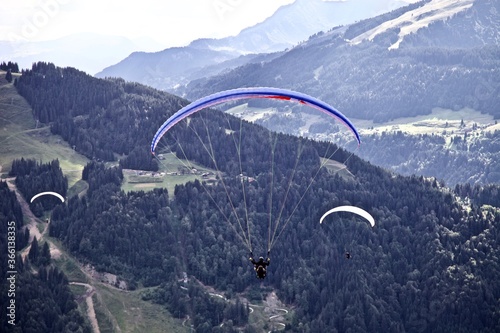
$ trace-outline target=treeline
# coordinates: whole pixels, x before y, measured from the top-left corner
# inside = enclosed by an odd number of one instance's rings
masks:
[[[74,197],[69,200],[67,205],[56,207],[53,211],[49,232],[51,236],[61,239],[66,247],[78,257],[91,261],[99,269],[120,275],[126,279],[148,286],[158,285],[167,277],[173,274],[175,265],[168,265],[169,254],[171,255],[176,244],[172,231],[172,223],[168,222],[173,218],[166,190],[157,190],[150,192],[133,192],[125,194],[120,188],[123,175],[120,168],[105,168],[103,164],[94,162],[87,165],[83,171],[83,178],[89,185],[87,195],[81,199]]]
[[[14,73],[19,73],[19,67],[17,63],[18,62],[14,62],[8,61],[7,63],[4,61],[0,63],[0,70],[6,71],[10,71]]]
[[[15,243],[15,250],[19,251],[28,245],[29,235],[28,229],[23,227],[23,217],[14,192],[11,192],[5,182],[0,182],[0,249],[0,264],[0,302],[5,310],[0,318],[0,331],[5,332],[70,332],[91,333],[90,326],[79,312],[65,275],[55,267],[49,265],[50,261],[50,254],[47,242],[39,247],[36,239],[34,239],[27,259],[23,260],[19,254],[11,252],[10,247]],[[14,310],[12,311],[8,308],[14,300]],[[38,271],[35,275],[32,270]],[[15,241],[11,239],[14,234]]]
[[[16,176],[16,186],[23,195],[27,202],[35,195],[42,192],[52,191],[66,197],[68,186],[68,182],[61,169],[58,160],[54,160],[45,164],[32,159],[22,159],[12,161],[12,167],[9,176]],[[44,211],[53,209],[56,205],[61,203],[59,198],[52,196],[43,196],[38,198],[32,203],[30,203],[30,208],[35,215],[40,217]]]
[[[183,228],[174,204],[170,202],[166,190],[155,190],[151,192],[133,192],[126,194],[120,190],[120,179],[122,175],[120,168],[105,168],[103,164],[92,162],[83,169],[83,177],[89,184],[87,195],[81,199],[75,197],[70,199],[67,206],[57,206],[53,212],[49,231],[51,236],[61,239],[66,247],[78,257],[93,264],[99,270],[117,274],[126,281],[131,288],[141,285],[146,287],[159,286],[158,290],[149,292],[143,298],[165,305],[175,317],[184,317],[189,315],[198,332],[207,332],[223,323],[228,324],[229,321],[239,326],[247,323],[249,310],[241,303],[224,302],[209,295],[194,283],[185,286],[178,281],[184,271],[183,265],[178,256],[183,255],[179,242],[186,237],[192,239],[191,235],[179,236],[179,229]],[[211,271],[216,267],[205,267]],[[238,251],[238,247],[233,246],[234,251]]]
[[[454,189],[455,194],[463,198],[468,198],[472,200],[473,204],[480,206],[485,205],[490,205],[494,207],[500,207],[500,185],[489,185],[481,186],[477,185],[473,186],[468,183],[464,184],[456,185]]]
[[[16,325],[13,329],[10,325],[3,326],[9,332],[66,332],[91,333],[92,331],[89,324],[79,311],[74,296],[69,287],[68,281],[65,275],[56,267],[50,266],[46,268],[42,267],[38,269],[38,274],[33,274],[26,268],[18,268],[17,281],[16,306]]]
[[[19,71],[18,65],[19,64],[8,61],[10,62],[6,63],[4,62],[0,63],[0,70],[2,70],[6,71],[5,78],[7,82],[11,83],[13,79],[13,75],[12,74],[13,72],[18,73]]]
[[[59,68],[49,63],[34,63],[31,70],[24,70],[16,85],[18,91],[32,106],[35,118],[44,123],[50,123],[52,133],[60,135],[80,153],[93,160],[116,161],[115,154],[123,156],[130,154],[137,147],[144,147],[144,151],[149,151],[149,145],[157,129],[170,114],[182,107],[186,102],[177,97],[134,83],[127,83],[119,79],[97,79],[73,68]],[[137,158],[132,157],[124,162],[124,167],[131,167],[147,170],[153,170],[158,167],[151,163],[151,156]],[[132,155],[137,156],[134,151]]]
[[[28,243],[29,239],[29,230],[23,228],[23,216],[20,204],[18,202],[15,193],[10,191],[6,182],[0,180],[0,216],[1,220],[0,229],[1,234],[6,236],[1,239],[2,249],[7,249],[7,237],[8,231],[14,231],[15,238],[8,241],[14,241],[15,245],[15,250],[18,251],[25,247]],[[4,270],[8,267],[7,262],[7,255],[2,258],[2,268]],[[1,252],[7,254],[6,250]],[[12,224],[16,228],[12,229]]]

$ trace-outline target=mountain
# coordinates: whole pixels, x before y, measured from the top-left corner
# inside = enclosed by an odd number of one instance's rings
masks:
[[[18,63],[21,68],[31,68],[32,63],[40,61],[45,61],[55,63],[63,67],[73,67],[87,72],[92,75],[100,71],[111,63],[118,61],[124,57],[135,51],[143,49],[157,49],[160,47],[155,42],[143,39],[131,40],[124,37],[103,35],[94,33],[78,33],[57,39],[46,41],[0,41],[0,59],[10,60]]]
[[[301,0],[297,0],[293,3],[279,8],[271,17],[256,25],[243,30],[236,36],[219,39],[202,39],[193,41],[189,46],[203,48],[231,50],[241,54],[271,52],[281,51],[307,39],[311,35],[317,32],[337,26],[351,23],[380,14],[394,8],[401,7],[405,2],[388,0],[382,1],[371,1],[367,0],[347,1]]]
[[[132,54],[118,63],[105,69],[95,76],[100,77],[120,77],[126,80],[139,82],[159,89],[170,90],[198,78],[203,77],[201,73],[208,74],[204,67],[218,65],[223,67],[225,71],[244,64],[245,57],[236,63],[226,61],[233,60],[242,55],[251,54],[280,52],[303,41],[316,32],[377,15],[393,8],[402,6],[406,2],[387,0],[381,1],[363,0],[339,2],[335,1],[311,0],[297,0],[293,3],[279,8],[271,17],[256,25],[242,30],[238,35],[219,39],[202,39],[196,40],[184,47],[169,48],[156,53],[137,52]],[[212,66],[211,76],[219,73]]]
[[[136,158],[146,164],[152,163],[149,148],[150,139],[166,118],[188,102],[165,92],[119,79],[99,80],[73,68],[58,68],[52,64],[38,63],[17,78],[16,89],[31,104],[35,118],[50,125],[50,130],[74,146],[76,151],[95,158],[80,174],[86,190],[52,210],[48,232],[69,253],[99,271],[113,273],[133,287],[143,300],[160,304],[176,318],[180,329],[187,325],[200,332],[245,330],[249,332],[269,331],[274,313],[257,316],[257,309],[268,305],[270,297],[280,300],[290,312],[280,325],[297,332],[496,332],[500,330],[498,318],[500,251],[498,236],[500,225],[500,192],[498,186],[460,186],[450,189],[434,178],[400,176],[373,165],[330,143],[271,133],[262,126],[242,121],[218,110],[207,110],[175,125],[165,137],[163,149],[182,162],[189,175],[181,173],[182,165],[169,175],[159,173],[130,181],[138,184],[138,191],[124,191],[125,164]],[[331,216],[320,225],[319,218],[326,211],[339,205],[356,205],[370,212],[375,219],[375,228],[349,214]],[[270,247],[271,261],[265,281],[256,280],[247,252],[265,254]],[[196,179],[186,166],[192,162],[204,168],[219,170],[212,181]],[[147,185],[157,184],[160,177],[179,183],[172,192],[161,188],[145,191]],[[111,167],[96,160],[119,158],[120,166]],[[115,318],[136,311],[124,303]],[[162,173],[172,167],[158,157]],[[97,319],[105,325],[110,322],[108,315]],[[124,324],[117,320],[120,330],[125,331]],[[351,253],[351,259],[344,258],[345,251]]]
[[[361,132],[363,144],[357,153],[373,163],[406,175],[415,174],[438,177],[451,185],[459,183],[500,183],[498,147],[499,129],[497,122],[500,117],[499,101],[500,75],[499,23],[498,0],[455,1],[433,0],[416,3],[373,18],[313,35],[309,40],[267,61],[249,64],[213,77],[202,78],[176,90],[178,94],[182,94],[191,100],[219,91],[242,86],[277,86],[305,92],[318,97],[336,107],[352,120]],[[324,140],[328,133],[318,131],[322,123],[312,121],[299,112],[293,114],[293,124],[302,123],[300,131],[294,126],[282,127],[290,121],[290,113],[268,113],[258,121],[267,128]],[[248,108],[248,114],[240,113],[247,120],[254,119],[254,109]]]
[[[218,91],[242,86],[276,86],[302,91],[322,99],[334,105],[351,117],[382,122],[403,117],[430,114],[433,108],[439,107],[457,110],[467,107],[499,117],[498,101],[499,73],[499,12],[495,10],[499,0],[464,0],[459,2],[446,0],[432,0],[419,2],[371,19],[316,34],[306,41],[268,62],[246,65],[213,77],[199,79],[179,89],[190,100]],[[411,27],[410,31],[421,28],[408,35],[404,27]]]

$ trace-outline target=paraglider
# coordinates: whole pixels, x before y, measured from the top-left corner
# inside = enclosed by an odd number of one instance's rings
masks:
[[[218,141],[214,149],[210,135],[212,130],[217,133],[218,128],[214,129],[208,127],[203,119],[197,124],[206,124],[200,135],[194,125],[190,127],[191,116],[200,111],[220,104],[237,100],[262,98],[294,102],[321,111],[334,120],[344,124],[359,148],[361,141],[358,131],[347,117],[325,102],[306,94],[285,89],[265,87],[253,87],[228,90],[212,94],[197,100],[183,107],[168,118],[157,130],[151,142],[150,153],[154,159],[157,155],[157,147],[164,136],[178,123],[186,119],[189,130],[194,132],[191,138],[200,140],[200,150],[193,150],[192,139],[186,149],[180,145],[189,136],[181,136],[181,140],[174,138],[176,145],[176,156],[187,168],[192,170],[188,155],[210,163],[222,191],[214,194],[214,187],[206,185],[203,181],[199,183],[203,188],[221,214],[245,245],[249,252],[253,251],[250,218],[258,218],[260,212],[248,213],[247,192],[251,187],[255,195],[259,189],[268,188],[266,205],[268,226],[267,259],[256,261],[251,253],[250,258],[259,279],[265,278],[267,267],[270,263],[269,252],[293,216],[319,172],[340,148],[338,146],[332,154],[329,150],[329,146],[324,146],[315,169],[307,179],[302,172],[300,181],[308,182],[301,188],[303,192],[293,195],[295,178],[302,152],[307,151],[306,145],[297,137],[297,154],[294,161],[289,153],[291,145],[287,147],[287,156],[294,166],[289,172],[275,168],[279,164],[275,162],[279,155],[274,153],[279,141],[277,132],[274,138],[269,134],[267,145],[263,144],[259,147],[272,149],[269,155],[263,149],[262,156],[269,156],[269,161],[261,161],[260,167],[269,165],[269,169],[256,171],[249,166],[252,171],[247,174],[242,162],[253,160],[253,156],[245,156],[246,149],[244,139],[251,136],[242,135],[242,128],[255,128],[246,125],[236,129],[230,126],[225,131],[229,140],[235,144],[234,150],[238,155],[232,173],[219,168],[215,150],[225,145]],[[234,187],[234,179],[240,179],[241,192]],[[279,137],[284,143],[291,144],[290,140]],[[239,192],[242,200],[233,201]],[[227,151],[225,155],[221,160],[227,163]],[[162,144],[172,139],[164,137]],[[226,203],[221,200],[225,193]],[[311,159],[319,155],[311,154]],[[174,152],[170,146],[167,151]],[[183,160],[177,155],[184,155]],[[233,184],[231,189],[227,184]],[[277,201],[273,196],[278,195]],[[173,137],[177,133],[171,132]],[[267,183],[263,185],[267,176]]]
[[[258,261],[257,261],[253,258],[253,254],[251,251],[249,259],[250,261],[254,266],[254,269],[256,273],[257,278],[261,279],[265,279],[267,271],[266,267],[270,265],[270,252],[267,253],[267,258],[265,261],[263,257],[260,257]]]
[[[151,154],[155,155],[155,150],[159,141],[167,131],[180,121],[193,114],[203,109],[229,101],[234,100],[253,98],[267,98],[294,101],[313,107],[339,120],[346,125],[353,134],[358,144],[361,143],[359,134],[357,130],[348,118],[328,104],[320,100],[306,94],[284,89],[264,87],[254,87],[252,88],[242,88],[223,91],[204,97],[195,101],[184,107],[175,113],[165,121],[155,134],[151,144]]]
[[[336,212],[348,212],[357,214],[366,219],[370,224],[373,228],[375,225],[375,221],[372,215],[370,214],[366,211],[358,207],[352,206],[339,206],[330,210],[323,214],[323,215],[320,219],[320,225],[326,217],[330,214]]]
[[[41,192],[37,194],[31,198],[30,203],[33,203],[34,200],[41,196],[48,195],[56,196],[58,198],[63,202],[65,201],[64,197],[60,194],[55,192],[47,191],[49,192]]]
[[[326,217],[332,213],[337,212],[347,212],[356,214],[362,217],[368,221],[373,228],[375,225],[375,221],[372,215],[370,214],[366,211],[358,207],[354,206],[350,206],[346,205],[348,206],[339,206],[332,209],[323,214],[323,215],[320,220],[320,225]],[[345,251],[344,256],[347,260],[351,259],[352,257],[351,253],[349,251]]]

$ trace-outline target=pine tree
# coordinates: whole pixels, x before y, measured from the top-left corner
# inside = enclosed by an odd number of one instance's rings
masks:
[[[38,264],[39,252],[39,248],[38,241],[36,237],[34,237],[32,243],[31,242],[31,247],[29,252],[28,257],[32,264],[36,265]]]
[[[12,76],[11,69],[8,69],[6,75],[5,74],[5,79],[10,83],[11,83],[13,78]]]

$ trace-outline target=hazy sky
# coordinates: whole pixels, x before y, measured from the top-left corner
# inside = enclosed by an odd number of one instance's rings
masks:
[[[0,40],[25,40],[34,41],[54,39],[78,32],[94,32],[104,34],[125,36],[130,38],[149,37],[165,45],[172,46],[186,45],[192,40],[203,37],[212,37],[219,38],[236,34],[244,28],[260,22],[274,13],[280,6],[294,2],[294,0],[132,0],[2,0],[2,11],[0,25]],[[355,0],[326,0],[330,1],[357,1]],[[397,0],[372,0],[384,2]],[[418,0],[401,0],[407,2],[414,2]]]
[[[294,2],[293,0],[131,0],[2,0],[2,11],[0,25],[0,40],[24,39],[33,41],[53,39],[78,32],[96,32],[104,34],[126,36],[131,38],[148,36],[162,43],[172,45],[184,45],[195,39],[202,37],[223,37],[236,34],[244,28],[260,22],[272,15],[280,6]]]

